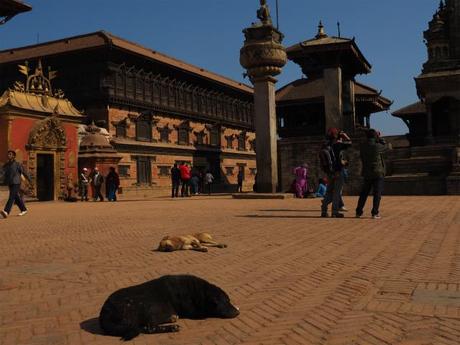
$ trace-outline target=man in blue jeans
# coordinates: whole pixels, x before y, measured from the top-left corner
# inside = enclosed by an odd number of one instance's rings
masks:
[[[342,172],[348,163],[344,161],[342,152],[351,146],[352,144],[350,137],[345,133],[335,128],[328,129],[327,137],[329,148],[330,146],[331,160],[332,165],[331,170],[328,174],[329,185],[328,183],[326,194],[322,202],[321,213],[321,217],[328,217],[328,205],[332,202],[332,217],[337,218],[344,218],[343,214],[339,212],[341,207],[340,202],[342,198],[342,193],[344,182],[344,175]]]
[[[383,191],[383,187],[385,172],[385,163],[382,154],[385,151],[386,147],[385,141],[380,136],[378,131],[371,129],[366,132],[367,142],[361,145],[362,175],[364,178],[364,182],[360,194],[356,211],[356,217],[358,218],[363,215],[363,209],[370,191],[373,190],[373,207],[371,213],[373,219],[380,219],[379,211],[381,196]]]
[[[20,211],[19,216],[23,216],[27,213],[27,209],[24,204],[23,200],[19,194],[21,181],[21,175],[28,179],[30,183],[30,176],[25,173],[23,166],[15,160],[16,156],[15,151],[9,150],[8,153],[8,162],[3,166],[5,181],[9,188],[9,197],[4,209],[0,213],[3,218],[7,218],[11,211],[11,209],[14,203],[19,207]]]

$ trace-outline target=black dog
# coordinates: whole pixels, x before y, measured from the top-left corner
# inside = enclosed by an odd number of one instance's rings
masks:
[[[121,289],[111,294],[102,307],[99,318],[100,326],[107,334],[120,337],[124,340],[130,340],[142,333],[150,334],[168,332],[175,332],[179,330],[179,325],[164,325],[176,322],[178,318],[203,319],[208,317],[225,318],[233,318],[239,315],[239,309],[232,305],[228,296],[222,289],[200,278],[190,275],[169,275],[138,285]]]

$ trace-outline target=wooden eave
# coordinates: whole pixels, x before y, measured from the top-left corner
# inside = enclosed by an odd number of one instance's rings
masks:
[[[44,43],[0,51],[0,64],[6,63],[17,62],[44,56],[55,55],[82,50],[92,49],[106,47],[116,48],[141,57],[164,64],[179,70],[237,90],[244,93],[253,94],[253,88],[250,86],[212,72],[177,59],[127,40],[120,38],[105,31],[100,31],[92,33],[61,39]]]
[[[21,1],[13,0],[0,0],[0,16],[5,17],[14,16],[20,13],[27,12],[33,9],[32,8],[32,7],[26,4]]]

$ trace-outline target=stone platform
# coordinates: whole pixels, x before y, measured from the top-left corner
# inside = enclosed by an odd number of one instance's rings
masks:
[[[320,218],[320,199],[256,200],[233,200],[229,197],[205,196],[199,198],[159,199],[152,201],[108,203],[74,203],[54,202],[29,204],[29,213],[23,217],[14,216],[19,211],[15,208],[11,217],[0,222],[0,345],[120,345],[120,339],[103,335],[96,321],[101,305],[114,290],[168,274],[189,273],[202,277],[224,288],[242,311],[236,319],[178,320],[182,330],[178,333],[140,336],[127,344],[140,345],[228,345],[232,344],[263,345],[459,345],[460,338],[460,197],[383,197],[380,221],[370,219],[370,205],[366,206],[364,218],[356,220],[349,211],[344,219]],[[225,249],[212,248],[208,253],[192,252],[157,253],[153,250],[164,235],[191,233],[205,230],[229,247]],[[354,209],[357,199],[345,196],[346,207]]]

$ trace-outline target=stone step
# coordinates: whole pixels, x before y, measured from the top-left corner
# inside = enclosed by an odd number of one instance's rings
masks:
[[[446,174],[451,168],[451,160],[445,157],[441,156],[418,156],[420,157],[415,157],[403,159],[396,159],[391,162],[391,166],[390,170],[392,175],[399,174],[414,174],[419,173],[442,174]]]
[[[422,146],[420,147],[414,147],[410,148],[410,153],[411,157],[433,157],[433,156],[449,158],[451,157],[453,147],[449,146]]]
[[[417,173],[415,174],[398,174],[385,177],[384,194],[387,195],[442,195],[446,194],[446,180],[444,176],[434,176],[427,173]]]

